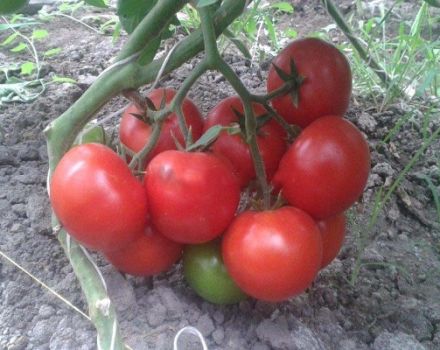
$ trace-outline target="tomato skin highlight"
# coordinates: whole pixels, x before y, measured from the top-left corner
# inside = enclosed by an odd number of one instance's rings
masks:
[[[339,214],[325,220],[321,220],[317,222],[317,224],[321,233],[323,245],[323,257],[321,265],[321,270],[327,266],[335,259],[339,252],[343,244],[345,238],[346,232],[346,217],[344,213]]]
[[[50,198],[55,214],[69,234],[88,248],[96,250],[109,251],[120,249],[139,237],[147,224],[147,201],[145,191],[142,185],[131,173],[128,167],[122,159],[108,147],[100,144],[91,143],[74,147],[63,156],[53,174],[50,186]]]
[[[344,115],[348,109],[352,86],[352,77],[349,63],[343,54],[334,46],[320,39],[314,38],[307,38],[293,41],[276,56],[272,63],[287,73],[290,73],[290,59],[294,60],[298,73],[305,78],[299,89],[298,106],[294,105],[291,95],[287,94],[272,99],[272,105],[281,116],[288,122],[304,128],[318,118],[328,115]],[[270,92],[282,86],[284,83],[272,65],[267,78],[267,91]]]
[[[315,278],[321,265],[322,257],[322,240],[318,227],[312,218],[306,213],[299,209],[291,207],[283,207],[279,209],[260,212],[248,211],[241,213],[233,222],[223,237],[222,252],[225,265],[232,278],[243,291],[254,298],[272,302],[279,302],[299,294],[309,287]]]
[[[148,226],[139,238],[120,250],[109,252],[104,254],[108,261],[119,270],[125,273],[136,276],[152,276],[169,270],[181,257],[183,249],[183,245],[170,240],[156,231],[150,226]]]
[[[171,150],[159,154],[151,161],[146,170],[145,183],[150,209],[152,223],[160,233],[177,242],[189,244],[203,243],[211,240],[218,236],[226,229],[233,218],[238,205],[240,192],[238,182],[230,165],[225,161],[210,153],[197,152],[193,153]]]
[[[152,132],[152,126],[136,118],[132,113],[140,115],[145,113],[133,104],[130,104],[123,114],[120,124],[119,131],[119,136],[122,143],[135,154],[140,151],[148,141]],[[147,161],[151,159],[156,155],[166,150],[176,149],[175,141],[172,136],[173,134],[181,145],[184,145],[184,138],[179,126],[178,119],[175,113],[171,113],[166,119],[163,124],[161,134],[156,145],[147,157]],[[182,105],[182,111],[188,127],[191,127],[192,136],[194,141],[198,139],[202,135],[203,127],[203,118],[198,108],[189,98],[185,98]],[[162,99],[165,95],[166,106],[171,102],[177,92],[172,89],[160,89],[152,90],[147,97],[152,101],[156,108],[160,108]]]
[[[223,156],[229,160],[235,169],[241,187],[245,187],[256,175],[249,147],[241,135],[230,135],[224,130],[213,144],[211,148],[213,152],[218,155]],[[274,120],[270,120],[259,129],[257,135],[257,142],[265,167],[267,176],[270,180],[276,171],[280,160],[287,148],[286,137],[284,130]],[[223,100],[218,104],[209,112],[205,121],[204,131],[215,125],[229,126],[233,123],[237,123],[239,119],[235,111],[244,114],[244,108],[241,99],[237,96],[232,96]],[[268,113],[263,106],[258,104],[253,104],[254,113],[257,118]]]
[[[361,195],[368,179],[370,167],[370,154],[368,144],[359,130],[350,122],[337,116],[327,116],[317,120],[305,129],[301,133],[282,158],[279,168],[273,179],[275,188],[281,188],[283,195],[291,205],[302,209],[317,219],[325,219],[342,212],[350,207]]]
[[[223,263],[219,242],[214,241],[203,244],[195,245],[187,245],[184,250],[183,259],[183,266],[185,279],[193,290],[204,299],[212,303],[219,304],[231,304],[236,303],[247,298],[246,294],[243,293],[229,275]]]

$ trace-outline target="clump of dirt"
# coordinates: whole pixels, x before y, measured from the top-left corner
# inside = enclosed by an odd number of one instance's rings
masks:
[[[201,300],[184,282],[179,264],[170,272],[151,278],[124,277],[100,257],[95,256],[107,282],[110,295],[116,306],[124,338],[133,349],[170,349],[173,337],[180,328],[189,325],[197,327],[206,338],[210,349],[343,349],[408,349],[436,349],[440,347],[440,307],[438,296],[440,291],[439,224],[432,193],[425,182],[427,176],[438,190],[440,182],[439,160],[440,144],[436,142],[428,148],[398,187],[379,215],[376,224],[367,229],[374,207],[374,200],[382,187],[386,192],[424,142],[424,137],[440,126],[439,119],[425,120],[423,106],[406,105],[403,100],[381,112],[370,101],[356,95],[347,117],[364,132],[369,141],[372,153],[372,170],[363,199],[349,212],[350,224],[347,241],[338,258],[320,274],[312,287],[304,294],[287,302],[276,304],[247,300],[232,306],[216,306]],[[86,311],[87,307],[71,268],[50,227],[50,208],[46,192],[47,155],[42,129],[76,100],[116,53],[121,44],[113,45],[111,37],[97,35],[67,19],[57,19],[46,24],[51,38],[56,39],[63,48],[62,54],[47,61],[46,74],[68,75],[82,82],[77,85],[49,85],[44,95],[31,104],[13,103],[1,107],[1,125],[5,132],[0,147],[0,181],[2,188],[0,195],[0,251],[12,258],[82,310]],[[29,277],[1,257],[0,262],[0,349],[95,349],[96,334],[90,322],[37,284]],[[218,74],[211,73],[202,77],[191,91],[190,96],[205,113],[224,97],[234,94],[231,88]],[[263,92],[267,65],[251,64],[236,54],[228,54],[226,58],[248,87],[255,91]],[[294,1],[298,8],[296,21],[307,22],[313,14],[325,15],[317,0],[308,5],[303,1]],[[193,60],[163,79],[161,85],[177,88],[198,60]],[[383,143],[384,139],[409,112],[412,117],[389,142]],[[104,108],[102,115],[119,110],[126,102],[119,96]],[[356,284],[349,283],[359,254],[363,262]],[[192,349],[196,348],[191,338],[183,338],[182,348]],[[17,59],[2,49],[1,53],[10,60]],[[313,25],[314,31],[327,22],[319,22]],[[114,129],[118,120],[109,121],[109,127]]]

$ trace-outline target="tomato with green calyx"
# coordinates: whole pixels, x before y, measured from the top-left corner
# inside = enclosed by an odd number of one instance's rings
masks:
[[[189,245],[185,247],[183,257],[183,266],[185,279],[193,290],[200,296],[211,303],[220,304],[233,304],[245,299],[247,296],[239,288],[229,275],[224,265],[220,250],[220,242],[214,241],[198,245]]]
[[[305,211],[317,219],[325,219],[342,212],[350,207],[361,195],[368,179],[370,164],[370,154],[368,144],[360,131],[350,122],[338,116],[326,116],[317,120],[304,129],[282,158],[279,168],[273,179],[274,184],[276,188],[281,188],[282,194],[289,204]]]
[[[29,0],[0,0],[0,15],[9,14],[15,13],[23,7],[28,4]]]
[[[321,269],[325,267],[331,263],[335,259],[339,252],[341,248],[344,241],[346,230],[346,218],[344,212],[324,220],[321,220],[317,222],[319,228],[321,233],[323,244],[323,257],[321,265]]]
[[[152,276],[168,270],[179,260],[182,254],[183,246],[180,244],[170,240],[164,236],[160,234],[149,225],[140,237],[122,249],[104,254],[109,262],[122,272],[137,276]]]
[[[349,63],[343,54],[334,46],[322,40],[315,38],[307,38],[294,41],[281,51],[275,58],[268,74],[267,87],[268,92],[278,89],[288,80],[293,84],[293,90],[285,94],[272,99],[272,105],[281,116],[288,122],[304,128],[318,118],[328,115],[337,115],[342,116],[348,109],[352,85],[352,77]],[[295,74],[296,70],[296,77],[288,77],[287,75]]]
[[[220,155],[228,159],[234,167],[241,186],[242,187],[246,186],[250,181],[256,177],[254,165],[251,156],[249,147],[245,141],[244,118],[244,110],[242,101],[237,95],[223,100],[210,111],[206,118],[204,127],[205,131],[215,125],[229,126],[234,123],[238,123],[242,128],[241,133],[232,135],[225,131],[221,133],[211,147],[213,153]],[[256,117],[263,122],[259,127],[257,133],[257,144],[263,160],[268,178],[272,178],[278,167],[279,162],[287,147],[286,135],[283,129],[273,120],[264,120],[268,115],[264,107],[258,104],[253,104],[253,110]]]
[[[125,162],[114,152],[109,148],[101,144],[91,143],[73,147],[64,155],[55,169],[50,184],[50,198],[52,206],[56,215],[69,234],[85,246],[94,250],[109,251],[121,249],[140,236],[147,225],[147,198],[142,184],[133,176]]]
[[[240,214],[230,226],[223,237],[222,248],[222,253],[225,265],[232,278],[243,291],[254,298],[274,302],[282,301],[299,294],[309,287],[315,278],[321,265],[322,257],[322,239],[318,227],[312,218],[302,210],[291,207],[283,207],[278,209],[259,212],[253,211],[247,211]]]
[[[143,115],[145,113],[134,105],[130,105],[124,113],[120,123],[119,132],[120,142],[132,152],[137,153],[142,149],[151,137],[152,130],[152,126],[140,120],[131,114]],[[178,118],[174,112],[166,118],[162,128],[161,134],[156,145],[149,155],[147,159],[150,160],[156,155],[166,150],[177,149],[175,139],[184,147],[184,138],[179,127]],[[197,140],[201,136],[203,129],[203,119],[200,112],[197,107],[189,98],[185,98],[182,105],[182,111],[188,127],[191,129],[193,141]],[[151,92],[147,96],[153,103],[156,109],[160,109],[163,99],[166,106],[171,102],[177,92],[172,89],[156,89]]]
[[[151,160],[146,169],[145,184],[150,210],[150,217],[153,224],[160,233],[175,241],[188,244],[195,244],[207,242],[219,236],[228,226],[234,217],[239,201],[240,191],[237,179],[229,163],[210,153],[196,152],[192,153],[183,151],[169,150],[161,153]]]

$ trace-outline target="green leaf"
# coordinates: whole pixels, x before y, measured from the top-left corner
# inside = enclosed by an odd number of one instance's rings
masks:
[[[296,30],[289,28],[287,29],[286,29],[284,33],[285,33],[286,36],[292,39],[293,39],[297,38],[298,34],[298,32]]]
[[[128,34],[132,33],[137,26],[142,20],[151,10],[156,4],[158,0],[118,0],[117,7],[117,13],[119,17],[122,26]]]
[[[286,2],[279,2],[271,5],[271,9],[272,8],[276,9],[282,12],[289,13],[291,13],[290,14],[294,12],[294,8],[293,7],[290,3]]]
[[[18,23],[12,24],[14,23],[6,24],[0,23],[0,31],[8,30],[11,28],[15,28],[31,26],[36,25],[41,23],[38,22],[30,22],[26,23]]]
[[[216,3],[219,0],[198,0],[197,3],[197,7],[199,8],[208,6]]]
[[[107,0],[85,0],[85,3],[89,5],[91,5],[97,7],[104,8],[108,7]]]
[[[24,42],[20,42],[20,43],[9,51],[16,53],[17,53],[22,51],[26,49],[27,47],[27,46]]]
[[[194,143],[185,150],[190,151],[192,151],[201,148],[206,148],[214,142],[222,131],[229,129],[219,125],[215,125],[210,128]]]
[[[5,39],[0,45],[1,46],[5,46],[11,43],[18,37],[18,33],[14,33],[12,34]]]
[[[74,145],[77,145],[91,143],[97,143],[106,144],[106,139],[107,139],[105,131],[102,125],[96,125],[93,123],[88,123],[84,129],[82,131],[77,137],[74,142]]]
[[[38,30],[34,30],[31,37],[34,40],[41,40],[47,37],[50,34],[46,31],[48,30],[40,29],[36,29]]]
[[[44,56],[47,57],[51,57],[59,54],[62,50],[61,48],[53,48],[51,49],[50,49],[44,52]]]
[[[56,75],[52,77],[52,82],[57,83],[68,83],[75,84],[76,82],[75,80],[67,77],[61,77]]]
[[[24,75],[30,75],[34,71],[36,67],[34,63],[32,62],[26,62],[21,65],[21,74]]]

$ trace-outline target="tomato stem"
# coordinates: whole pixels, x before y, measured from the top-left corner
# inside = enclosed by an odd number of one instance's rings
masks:
[[[211,68],[220,72],[231,85],[240,97],[243,103],[245,115],[246,141],[249,147],[255,170],[257,179],[261,188],[263,195],[264,208],[269,210],[270,204],[270,188],[267,182],[267,178],[263,160],[257,142],[257,125],[252,106],[252,95],[237,75],[221,56],[218,49],[217,45],[212,12],[213,6],[205,6],[198,9],[200,15],[205,47],[206,58]]]

